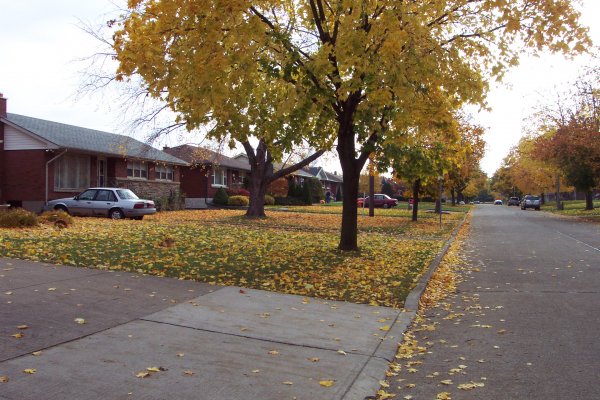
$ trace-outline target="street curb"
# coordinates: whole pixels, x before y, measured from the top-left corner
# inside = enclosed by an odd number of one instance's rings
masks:
[[[371,400],[376,398],[375,394],[380,386],[380,380],[385,380],[388,363],[393,361],[397,353],[397,348],[402,342],[405,333],[416,318],[420,300],[431,277],[438,267],[449,248],[454,242],[460,230],[466,222],[471,212],[470,210],[453,231],[449,239],[428,266],[426,272],[422,274],[417,283],[406,298],[403,310],[399,312],[390,329],[358,375],[340,400]],[[381,365],[387,366],[382,374],[374,371],[381,371]]]

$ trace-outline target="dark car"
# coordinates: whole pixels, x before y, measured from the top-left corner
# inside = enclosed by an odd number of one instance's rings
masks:
[[[541,204],[541,200],[539,196],[531,195],[525,195],[521,201],[520,205],[522,210],[526,210],[528,208],[533,208],[536,210],[540,210]]]
[[[520,202],[518,197],[510,197],[508,201],[508,206],[519,206]]]
[[[65,198],[49,201],[45,207],[45,210],[62,210],[70,214],[80,216],[93,216],[108,217],[114,219],[131,218],[141,220],[146,215],[150,215],[156,213],[155,203],[150,200],[139,199],[131,190],[122,188],[110,188],[100,187],[88,189],[74,197]]]
[[[397,206],[398,202],[396,199],[391,198],[385,194],[374,194],[374,207],[379,207],[388,208],[392,207]],[[358,198],[358,207],[369,207],[370,201],[370,197],[363,198]]]

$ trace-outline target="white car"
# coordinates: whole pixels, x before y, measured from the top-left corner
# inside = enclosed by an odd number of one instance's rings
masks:
[[[65,198],[49,201],[44,208],[46,210],[62,210],[72,215],[81,216],[93,216],[108,217],[114,219],[131,218],[139,220],[143,219],[143,216],[156,213],[156,208],[154,202],[150,200],[139,199],[131,190],[122,188],[115,188],[99,187],[97,188],[90,188],[74,197]]]
[[[494,201],[494,205],[503,205],[503,201],[499,199],[498,199]]]

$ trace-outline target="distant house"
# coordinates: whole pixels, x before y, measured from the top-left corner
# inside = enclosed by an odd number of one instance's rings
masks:
[[[175,147],[162,149],[167,153],[187,162],[188,166],[182,168],[181,177],[181,189],[185,194],[185,202],[186,208],[196,209],[205,208],[211,203],[218,188],[233,189],[242,188],[250,172],[250,166],[247,158],[232,158],[205,148],[188,145],[182,145]]]
[[[100,186],[128,187],[141,196],[157,199],[180,190],[180,170],[186,162],[130,137],[15,114],[7,113],[7,100],[0,93],[0,204],[6,203],[38,212],[48,200],[75,195],[87,187]]]
[[[326,195],[328,191],[334,198],[339,188],[341,193],[342,187],[343,177],[335,172],[333,173],[327,172],[321,167],[308,167],[308,172],[312,175],[316,177],[321,181],[324,195]]]

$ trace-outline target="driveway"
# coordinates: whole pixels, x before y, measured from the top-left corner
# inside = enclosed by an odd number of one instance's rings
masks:
[[[444,398],[465,399],[600,399],[600,225],[573,221],[541,212],[503,206],[481,205],[476,208],[471,221],[471,233],[462,252],[468,263],[461,272],[464,281],[458,286],[458,292],[437,308],[428,311],[425,320],[414,329],[415,340],[427,350],[407,361],[398,377],[391,380],[392,392],[398,393],[399,398],[426,399]]]

